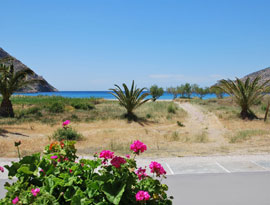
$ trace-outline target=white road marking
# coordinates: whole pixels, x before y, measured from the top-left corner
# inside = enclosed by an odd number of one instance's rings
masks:
[[[174,174],[174,173],[172,169],[171,168],[167,162],[166,165],[171,173],[173,176]]]
[[[260,165],[256,162],[252,160],[250,162],[254,164],[259,167],[263,168],[264,170],[268,170],[268,169],[264,167],[261,165]]]
[[[229,173],[231,173],[231,171],[230,171],[220,164],[221,163],[216,162],[216,166],[217,165],[226,172]]]

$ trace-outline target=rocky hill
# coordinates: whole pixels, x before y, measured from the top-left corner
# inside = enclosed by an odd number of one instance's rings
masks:
[[[265,81],[270,80],[270,67],[263,69],[256,72],[254,72],[243,77],[242,80],[244,80],[248,78],[249,77],[252,81],[255,77],[259,76],[261,77],[260,82],[260,83],[264,83]]]
[[[30,79],[38,79],[42,81],[42,83],[36,83],[32,85],[30,85],[23,89],[18,91],[19,92],[53,92],[58,91],[58,90],[48,83],[43,77],[38,75],[35,72],[34,75],[29,76]],[[21,70],[24,69],[31,69],[29,68],[21,62],[9,54],[4,50],[0,47],[0,60],[3,59],[12,59],[8,62],[12,61],[15,71]]]

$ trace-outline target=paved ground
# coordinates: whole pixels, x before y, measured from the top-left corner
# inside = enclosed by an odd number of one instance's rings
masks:
[[[258,172],[256,173],[236,173],[228,174],[230,173],[222,174],[202,174],[180,175],[169,176],[166,182],[170,187],[169,193],[175,197],[173,204],[178,205],[270,205],[270,196],[269,192],[270,188],[270,172]]]
[[[270,155],[251,155],[249,156],[227,156],[205,157],[166,158],[158,159],[138,159],[138,165],[144,167],[149,165],[151,161],[157,161],[161,163],[167,171],[168,175],[166,182],[169,186],[171,195],[175,196],[174,204],[193,205],[243,205],[270,205],[270,196],[269,192],[270,188]],[[7,179],[7,172],[0,173],[0,197],[4,196],[3,184]],[[0,161],[0,166],[10,163],[13,159],[2,159]]]

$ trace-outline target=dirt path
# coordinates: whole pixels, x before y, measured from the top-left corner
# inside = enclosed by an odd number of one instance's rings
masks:
[[[185,129],[194,135],[198,135],[204,133],[206,134],[210,142],[214,142],[218,141],[220,143],[225,142],[223,135],[229,131],[222,125],[217,116],[212,113],[206,111],[201,107],[200,106],[185,102],[186,103],[181,103],[177,102],[178,105],[188,113],[188,117],[185,122],[184,125],[185,125]]]

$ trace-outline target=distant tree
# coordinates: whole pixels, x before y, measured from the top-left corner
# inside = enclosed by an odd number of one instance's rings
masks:
[[[200,99],[201,99],[206,95],[210,93],[210,91],[208,87],[202,88],[203,87],[198,87],[197,92],[198,96],[199,94]]]
[[[133,111],[140,106],[149,100],[150,99],[144,99],[150,94],[148,93],[143,93],[143,91],[147,88],[142,88],[140,89],[135,86],[134,88],[134,81],[133,79],[132,85],[130,91],[124,82],[122,85],[123,85],[124,91],[119,86],[115,84],[116,89],[109,89],[113,91],[111,94],[115,96],[118,100],[120,105],[126,108],[127,112],[125,116],[127,118],[130,120],[136,120],[137,118]]]
[[[210,89],[210,93],[211,93],[215,94],[218,99],[222,99],[224,97],[224,93],[223,90],[215,86],[212,86]]]
[[[183,98],[184,98],[185,93],[185,89],[184,85],[179,85],[181,86],[177,86],[176,91],[177,89],[177,94],[180,94],[182,99]]]
[[[15,66],[11,65],[0,64],[0,92],[2,96],[2,100],[0,108],[0,116],[5,117],[14,117],[14,113],[12,103],[10,99],[10,98],[14,92],[25,87],[30,84],[37,82],[43,82],[40,80],[30,80],[26,77],[29,75],[33,75],[34,73],[31,69],[26,69],[15,72],[14,67]]]
[[[170,87],[165,90],[168,92],[168,93],[173,95],[173,99],[176,99],[177,97],[177,93],[178,95],[177,89],[173,87]]]
[[[155,101],[161,96],[163,95],[164,91],[162,87],[158,87],[157,85],[152,85],[150,88],[150,95],[152,95],[152,100]]]
[[[247,119],[245,118],[252,119],[257,118],[257,117],[251,109],[251,106],[261,101],[264,95],[268,92],[269,92],[269,80],[261,84],[259,83],[260,77],[256,77],[254,80],[250,80],[250,78],[247,78],[244,82],[240,79],[236,78],[236,81],[228,80],[223,80],[219,81],[219,83],[217,87],[221,89],[224,92],[230,95],[234,100],[241,108],[241,112],[240,115],[242,119]]]
[[[184,85],[185,95],[188,97],[186,98],[191,98],[192,90],[191,84],[187,83]]]

